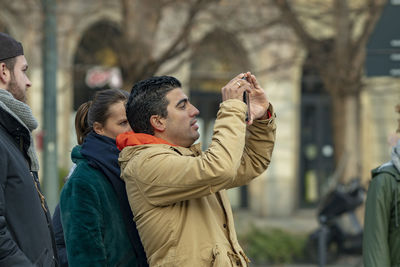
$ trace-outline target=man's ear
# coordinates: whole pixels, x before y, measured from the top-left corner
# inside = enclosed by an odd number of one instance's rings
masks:
[[[152,115],[150,118],[150,123],[154,129],[156,131],[161,132],[165,131],[166,126],[165,123],[165,119],[158,115]]]
[[[94,122],[93,125],[93,129],[97,134],[101,135],[105,134],[104,133],[103,125],[102,124],[98,122]]]
[[[11,76],[11,72],[10,71],[7,67],[5,63],[1,62],[0,63],[0,83],[6,85],[7,85],[9,81]]]

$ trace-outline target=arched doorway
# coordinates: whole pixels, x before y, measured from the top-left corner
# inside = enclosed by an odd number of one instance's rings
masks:
[[[301,191],[300,198],[300,202],[303,207],[311,206],[315,206],[323,196],[324,189],[326,189],[328,177],[332,175],[334,171],[334,151],[332,129],[332,118],[331,97],[325,90],[319,75],[308,59],[303,66],[301,89],[302,90],[301,99],[301,128],[300,153],[299,157],[300,163],[300,187]]]
[[[211,140],[215,120],[221,100],[221,88],[231,79],[238,74],[250,70],[245,51],[233,35],[221,30],[215,30],[207,35],[193,53],[191,61],[190,92],[190,97],[192,104],[196,106],[200,111],[199,120],[201,141],[203,145],[203,149],[207,148]],[[233,207],[248,208],[248,198],[247,187],[243,185],[236,194],[231,194],[231,198],[235,199],[232,203]]]
[[[116,53],[116,43],[120,37],[120,32],[116,26],[109,22],[102,21],[89,28],[84,34],[78,46],[74,59],[74,98],[73,107],[75,112],[81,104],[92,98],[96,91],[108,88],[122,88],[122,80]]]
[[[191,61],[190,92],[191,101],[200,111],[200,118],[203,122],[203,128],[202,137],[203,149],[207,148],[211,138],[209,131],[211,130],[221,101],[221,89],[228,81],[241,72],[247,71],[249,67],[246,54],[244,50],[240,45],[233,35],[220,30],[216,30],[207,35],[193,53]]]

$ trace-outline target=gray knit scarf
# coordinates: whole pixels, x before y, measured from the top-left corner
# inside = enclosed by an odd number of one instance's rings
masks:
[[[6,111],[27,129],[30,133],[35,129],[38,127],[38,122],[33,116],[31,108],[26,104],[14,98],[11,93],[3,89],[0,89],[0,107]],[[30,146],[27,152],[31,162],[31,171],[39,171],[39,164],[38,159],[34,145],[33,139],[31,134],[30,135]]]
[[[399,139],[396,146],[393,149],[391,155],[391,161],[395,167],[398,171],[400,174],[400,139]]]

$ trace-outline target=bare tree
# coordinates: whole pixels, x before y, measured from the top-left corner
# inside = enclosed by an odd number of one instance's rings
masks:
[[[361,112],[360,95],[363,89],[363,74],[366,52],[366,44],[380,16],[383,7],[387,0],[361,0],[357,1],[343,0],[253,0],[249,1],[221,0],[119,0],[122,17],[119,27],[120,35],[115,39],[103,37],[112,43],[116,51],[118,63],[122,73],[125,89],[129,89],[134,82],[154,74],[167,63],[178,58],[198,45],[198,41],[193,36],[197,29],[203,22],[204,14],[215,20],[216,25],[220,24],[221,28],[232,27],[234,33],[251,33],[262,32],[282,21],[292,30],[307,52],[311,63],[319,73],[325,88],[333,98],[333,121],[336,162],[343,156],[348,155],[348,166],[345,176],[347,178],[361,173],[360,116]],[[23,1],[0,0],[11,13],[21,16],[20,8],[26,9]],[[167,29],[171,32],[163,33],[168,39],[159,41],[160,29],[164,29],[165,16],[175,16],[172,20],[175,24]],[[330,34],[316,35],[312,25],[317,25],[318,29],[326,30]],[[39,0],[30,0],[28,8],[33,8]],[[267,38],[259,44],[259,48],[272,40]],[[108,1],[96,1],[100,9]],[[66,13],[67,8],[59,11]],[[67,9],[71,12],[77,12],[73,9]]]
[[[119,63],[124,79],[124,88],[129,88],[136,81],[149,76],[154,75],[161,66],[170,60],[178,57],[195,45],[191,37],[192,30],[196,23],[198,16],[208,8],[210,4],[219,0],[192,0],[188,1],[176,0],[149,0],[145,1],[129,0],[121,0],[122,7],[123,21],[121,33],[121,38],[114,43],[118,50],[118,55]],[[154,53],[155,44],[157,43],[156,34],[160,27],[160,23],[165,9],[173,5],[175,8],[184,10],[182,21],[176,24],[175,31],[171,35],[167,45],[163,47],[162,52],[156,55]]]
[[[106,39],[115,50],[118,58],[118,65],[122,73],[124,84],[124,89],[129,90],[134,82],[153,75],[162,67],[166,66],[169,61],[174,60],[173,68],[182,61],[176,59],[188,60],[188,57],[180,57],[189,51],[193,51],[199,44],[200,39],[193,38],[198,28],[212,20],[214,24],[224,29],[230,27],[237,34],[261,31],[280,21],[263,20],[259,19],[267,8],[260,9],[254,6],[244,8],[241,1],[205,0],[120,0],[122,19],[121,25],[117,25],[120,33],[118,38],[107,38],[107,33],[104,33],[102,44]],[[174,24],[166,27],[162,24],[167,21]],[[158,39],[161,31],[164,37],[163,41]],[[173,19],[164,19],[169,16],[173,16]],[[90,51],[86,56],[94,54]]]
[[[356,6],[354,1],[341,0],[323,1],[300,1],[272,0],[280,11],[283,21],[291,28],[306,51],[312,64],[318,72],[326,89],[332,97],[333,105],[333,123],[335,154],[337,164],[340,157],[347,157],[347,165],[342,179],[346,180],[361,173],[362,164],[361,159],[362,150],[360,137],[361,121],[360,116],[361,112],[360,95],[363,89],[363,79],[366,54],[366,46],[369,38],[380,16],[386,0],[372,0],[358,1]],[[327,30],[332,32],[328,38],[322,38],[310,30],[310,25],[317,22],[322,30]]]
[[[32,10],[36,10],[40,8],[42,6],[41,5],[40,1],[36,0],[29,0],[21,2],[20,1],[6,0],[0,0],[1,8],[11,14],[15,16],[21,16],[21,14],[29,14]]]
[[[13,17],[19,18],[13,22],[19,24],[24,25],[26,29],[32,29],[33,25],[32,25],[31,21],[36,19],[35,17],[35,13],[40,12],[42,7],[40,0],[13,1],[11,0],[0,0],[0,6],[2,11],[8,14]],[[0,18],[0,22],[2,22],[3,26],[3,31],[6,27],[10,22],[5,20],[4,18]]]

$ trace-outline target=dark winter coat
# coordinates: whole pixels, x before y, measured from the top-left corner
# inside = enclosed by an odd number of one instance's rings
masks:
[[[119,180],[118,150],[113,139],[92,133],[86,137],[82,147],[76,146],[72,152],[72,160],[77,165],[74,171],[64,186],[61,194],[60,203],[61,217],[67,251],[69,266],[147,266],[144,250],[140,241],[136,228],[132,229],[136,232],[136,239],[132,240],[130,235],[132,228],[128,227],[124,219],[126,215],[121,206],[119,199],[122,194],[126,194],[123,186],[121,191],[116,191],[112,181],[114,177]],[[138,256],[135,247],[140,247],[143,255]],[[129,220],[133,224],[133,218],[131,214]]]
[[[61,218],[59,205],[57,205],[54,212],[52,220],[55,237],[56,244],[58,253],[60,267],[68,267],[68,263],[66,247],[64,238],[64,234],[61,221]]]
[[[5,110],[0,107],[0,224],[0,266],[57,266],[57,251],[56,253],[51,223],[50,213],[45,202],[42,203],[35,185],[35,180],[39,187],[38,173],[30,171],[30,163],[27,151],[30,145],[30,133],[28,129],[19,122]]]

